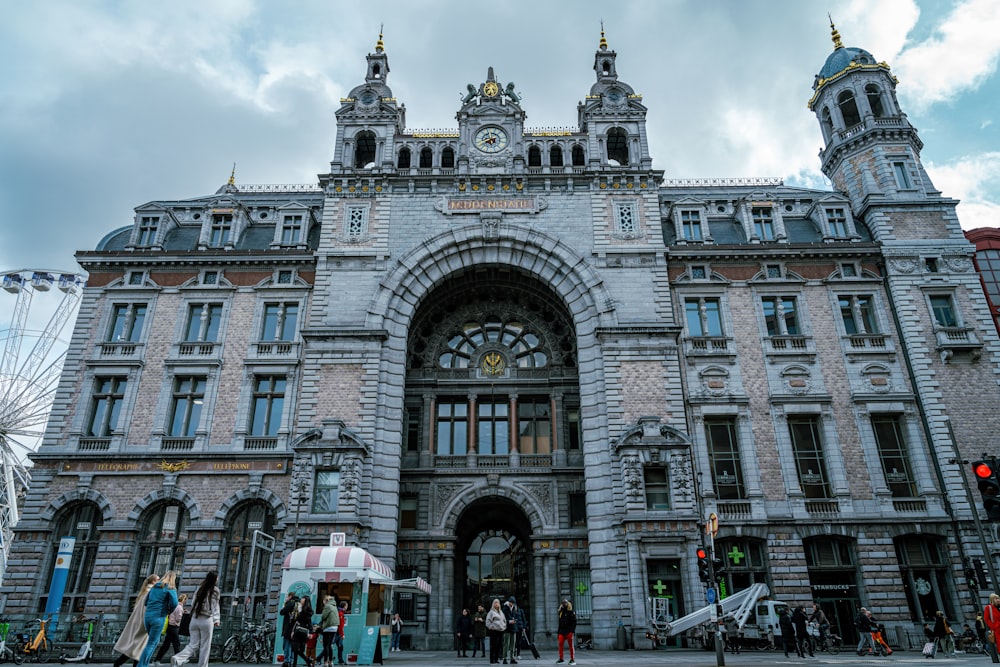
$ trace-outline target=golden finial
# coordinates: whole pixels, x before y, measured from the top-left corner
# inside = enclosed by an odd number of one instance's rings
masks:
[[[384,52],[383,33],[384,23],[380,23],[380,28],[379,37],[376,46],[376,52]]]
[[[834,44],[835,50],[839,49],[844,48],[841,38],[839,33],[835,27],[831,14],[827,14],[830,22],[832,40]]]
[[[234,162],[231,174],[228,181],[228,185],[234,185],[235,183],[235,173],[236,163]]]
[[[603,20],[601,20],[601,30],[600,32],[601,36],[599,46],[600,50],[607,50],[608,46],[607,41],[605,37],[605,33],[603,24]]]

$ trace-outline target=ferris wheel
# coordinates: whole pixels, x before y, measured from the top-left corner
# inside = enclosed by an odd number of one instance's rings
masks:
[[[60,334],[75,314],[86,278],[78,273],[43,270],[22,269],[0,273],[0,298],[0,313],[11,312],[10,321],[0,331],[0,347],[3,355],[0,359],[0,583],[6,568],[6,559],[14,526],[18,520],[18,495],[28,488],[30,477],[24,462],[26,456],[40,444],[53,400],[68,345],[60,339]],[[62,297],[47,294],[54,286]],[[12,301],[4,304],[7,296]]]

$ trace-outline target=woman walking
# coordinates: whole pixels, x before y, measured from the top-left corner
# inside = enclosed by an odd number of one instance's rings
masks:
[[[499,664],[503,641],[507,626],[507,620],[501,608],[501,604],[499,598],[493,600],[492,606],[486,617],[486,625],[488,634],[490,641],[490,664]]]
[[[292,667],[296,667],[299,656],[304,660],[306,667],[313,667],[313,661],[305,654],[306,642],[312,630],[312,622],[313,610],[310,596],[306,595],[301,599],[295,619],[292,632],[292,647],[293,651],[292,662]]]
[[[190,640],[187,647],[172,657],[171,661],[172,667],[180,667],[186,663],[194,653],[198,653],[198,667],[207,667],[209,659],[214,628],[220,626],[220,592],[216,586],[217,578],[216,572],[211,571],[205,577],[196,592],[193,605],[190,626]]]
[[[328,595],[324,599],[324,603],[321,615],[321,621],[320,625],[322,633],[323,648],[317,660],[325,667],[331,667],[334,660],[333,648],[336,636],[339,629],[339,613],[334,596]]]
[[[114,663],[114,667],[121,667],[129,660],[138,661],[145,646],[148,638],[143,621],[146,597],[151,587],[159,581],[159,575],[151,574],[144,581],[140,588],[132,611],[119,637],[114,646],[114,650],[121,654]]]
[[[184,611],[184,605],[187,599],[187,594],[181,594],[178,598],[178,604],[170,614],[167,620],[167,624],[166,633],[155,658],[154,664],[158,664],[163,658],[169,648],[173,647],[173,653],[176,654],[181,651],[179,630]]]
[[[175,588],[176,584],[176,572],[168,571],[164,575],[161,580],[152,586],[147,594],[144,615],[144,622],[148,638],[146,645],[139,659],[139,667],[148,667],[158,645],[169,615],[178,605],[178,600]]]

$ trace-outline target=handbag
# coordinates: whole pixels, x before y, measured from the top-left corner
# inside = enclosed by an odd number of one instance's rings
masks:
[[[306,641],[310,633],[310,629],[309,628],[298,623],[293,626],[292,634],[292,638],[297,641],[302,642]]]
[[[988,630],[986,634],[986,638],[988,643],[996,645],[996,637],[994,631],[990,630]]]
[[[182,616],[180,624],[179,623],[178,634],[181,636],[190,636],[190,632],[191,612],[185,611]]]

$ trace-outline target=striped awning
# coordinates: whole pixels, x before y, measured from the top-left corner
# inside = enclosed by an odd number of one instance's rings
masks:
[[[342,581],[356,581],[368,574],[372,582],[392,582],[394,573],[387,565],[360,547],[308,547],[295,550],[285,558],[282,569],[315,570],[325,571],[323,580],[331,582]]]
[[[411,591],[424,593],[429,595],[431,592],[431,585],[421,577],[411,578],[412,579],[397,580],[391,583],[391,585],[395,590]]]

